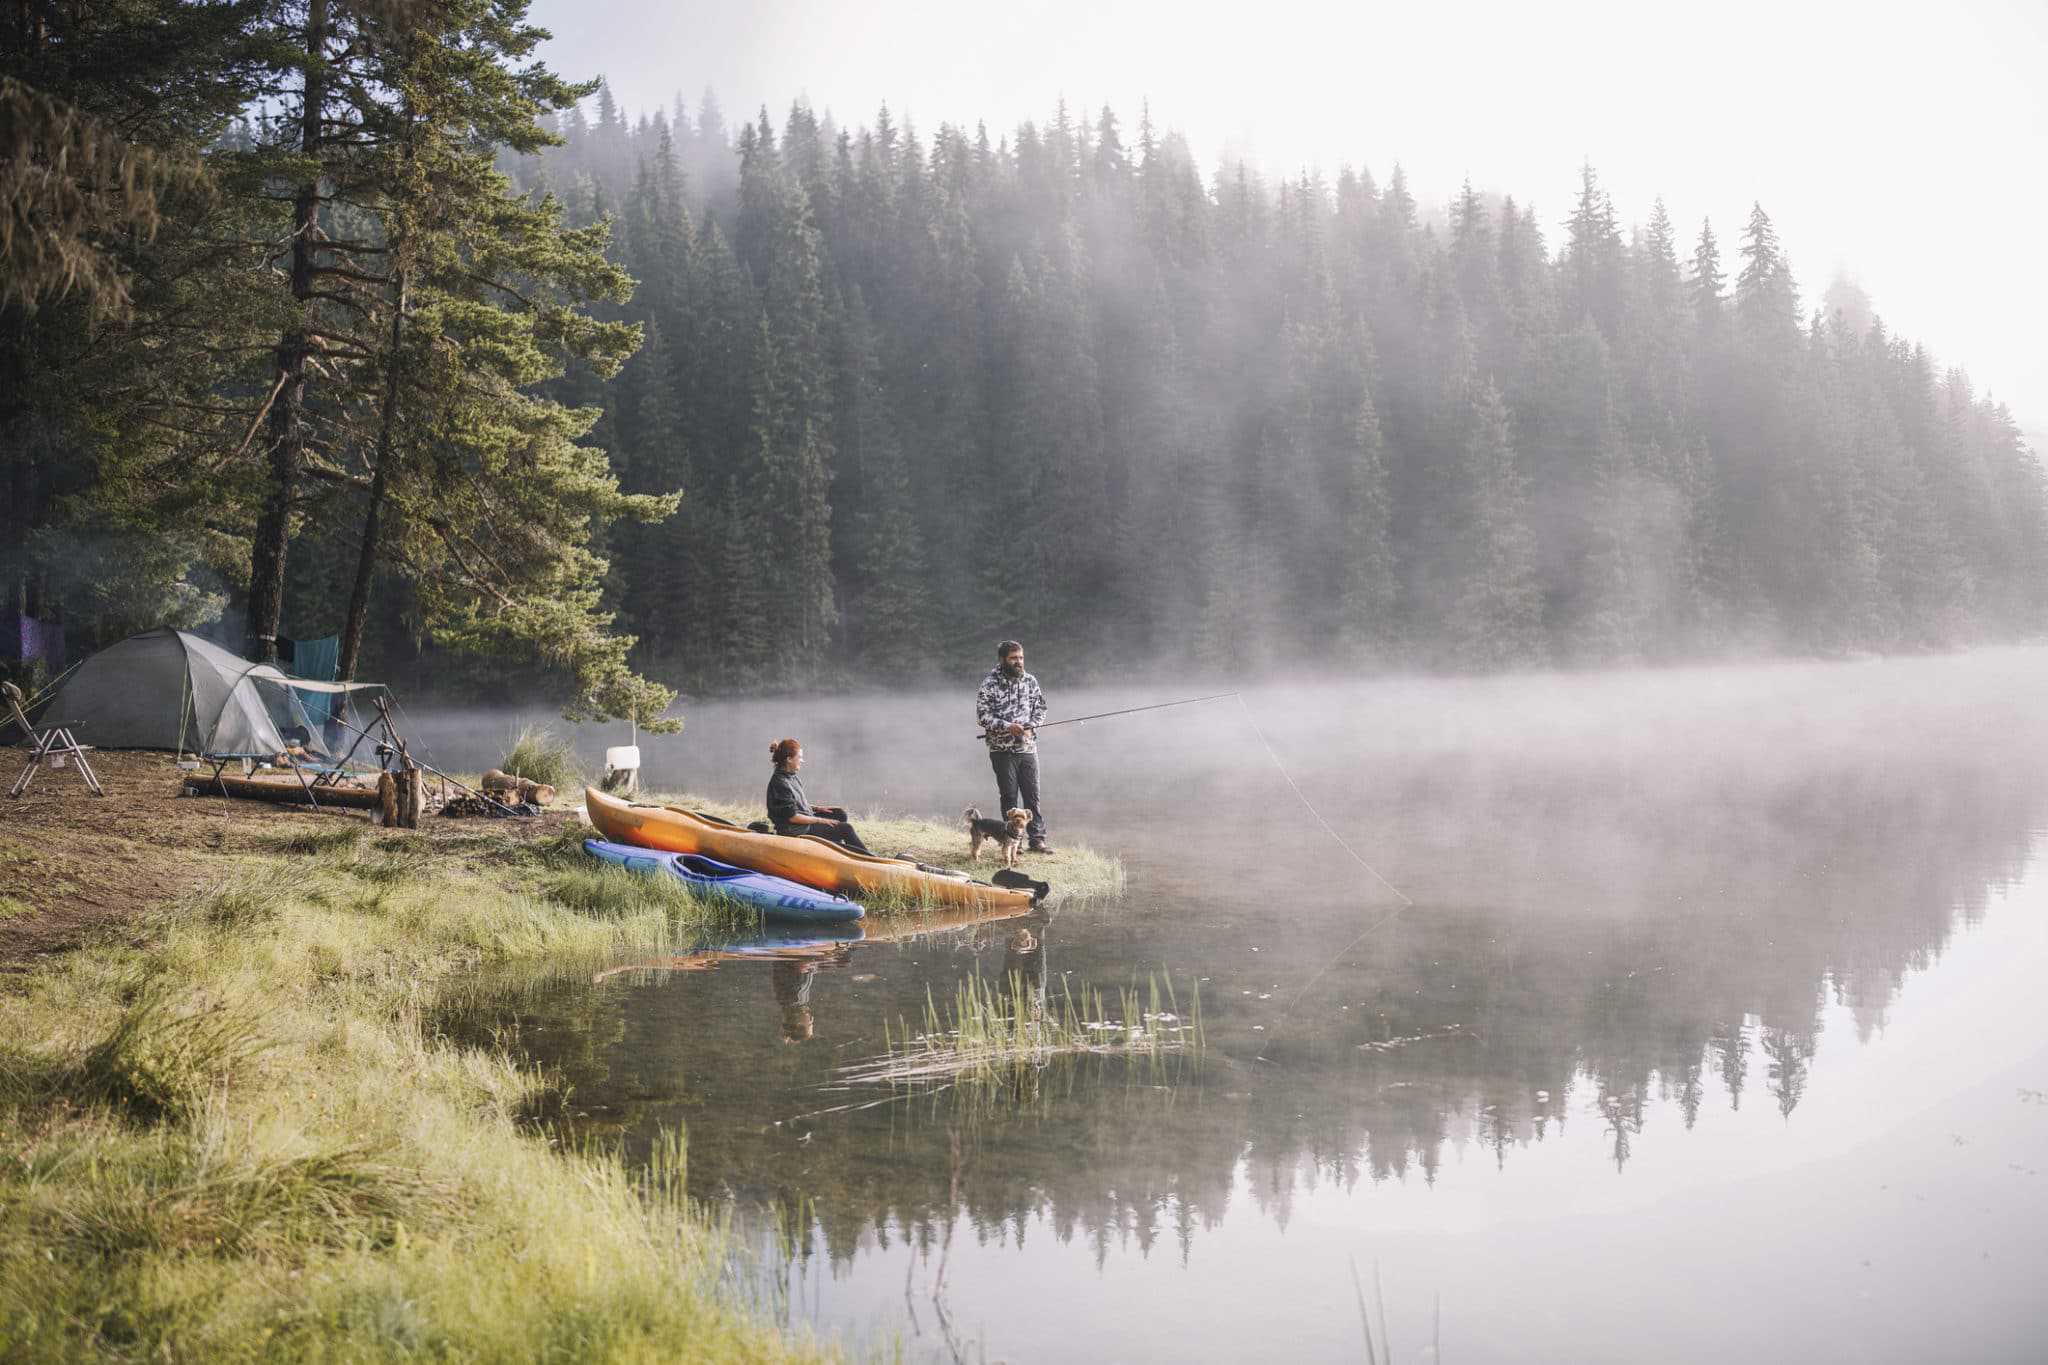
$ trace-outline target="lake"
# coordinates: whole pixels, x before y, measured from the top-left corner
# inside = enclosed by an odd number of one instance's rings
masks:
[[[1321,681],[1045,732],[1041,757],[1051,838],[1120,854],[1129,876],[1118,900],[1049,904],[1027,918],[845,948],[811,965],[730,957],[711,968],[511,983],[450,1027],[500,1037],[565,1079],[570,1133],[642,1157],[663,1130],[687,1129],[691,1192],[731,1213],[753,1256],[742,1283],[775,1315],[822,1338],[942,1360],[1358,1359],[1372,1346],[1401,1360],[2040,1359],[2048,1307],[2048,880],[2038,836],[2048,809],[2048,650],[2003,650],[1950,658],[1457,680]],[[996,804],[965,678],[949,693],[697,704],[682,736],[641,740],[655,787],[759,802],[772,739],[801,738],[814,799],[943,817]],[[1191,1057],[1061,1060],[1020,1087],[909,1093],[839,1081],[974,973],[1043,993],[1167,983],[1184,1009],[1198,994],[1204,1046]],[[1170,677],[1077,692],[1042,674],[1056,718],[1215,690]],[[423,715],[417,729],[438,760],[475,767],[492,760],[505,720]]]

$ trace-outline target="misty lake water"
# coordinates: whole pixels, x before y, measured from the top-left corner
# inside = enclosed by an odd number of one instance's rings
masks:
[[[1263,687],[1244,699],[1047,731],[1041,746],[1051,836],[1122,856],[1125,894],[900,942],[858,944],[801,981],[770,961],[495,983],[449,1017],[452,1034],[498,1038],[562,1077],[570,1132],[643,1159],[659,1132],[686,1128],[691,1193],[730,1212],[751,1255],[740,1282],[783,1321],[850,1346],[946,1360],[1359,1359],[1372,1339],[1406,1360],[1566,1359],[2038,1360],[2048,1348],[2048,844],[2048,650],[2010,650],[1958,658],[1456,681],[1398,680]],[[681,737],[642,740],[654,786],[758,802],[772,739],[799,736],[815,798],[935,817],[996,804],[965,678],[949,693],[696,704]],[[1199,993],[1206,1045],[1199,1058],[1160,1066],[1094,1060],[1048,1067],[1030,1094],[849,1092],[833,1083],[967,975],[1012,972],[1049,990],[1169,979],[1182,1003]],[[439,762],[481,767],[498,753],[507,721],[438,716],[417,727]],[[1170,677],[1081,692],[1043,674],[1056,718],[1207,691]],[[1258,734],[1340,837],[1413,905],[1373,878],[1305,808]]]

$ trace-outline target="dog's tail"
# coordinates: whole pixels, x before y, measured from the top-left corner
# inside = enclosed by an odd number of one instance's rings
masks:
[[[963,820],[970,825],[982,817],[977,807],[970,806],[966,807],[963,813]]]

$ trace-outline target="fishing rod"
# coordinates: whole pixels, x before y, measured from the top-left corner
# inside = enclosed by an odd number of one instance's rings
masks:
[[[1067,724],[1077,724],[1089,721],[1228,698],[1240,696],[1238,692],[1232,691],[1196,698],[1179,700],[1048,722],[1026,727],[1033,731]],[[977,732],[977,738],[985,737],[986,731]]]

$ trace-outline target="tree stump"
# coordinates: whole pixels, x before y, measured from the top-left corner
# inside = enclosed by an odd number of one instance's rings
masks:
[[[398,825],[402,828],[417,829],[423,805],[423,788],[421,770],[415,766],[408,765],[399,771],[396,782],[397,794],[396,800]]]

